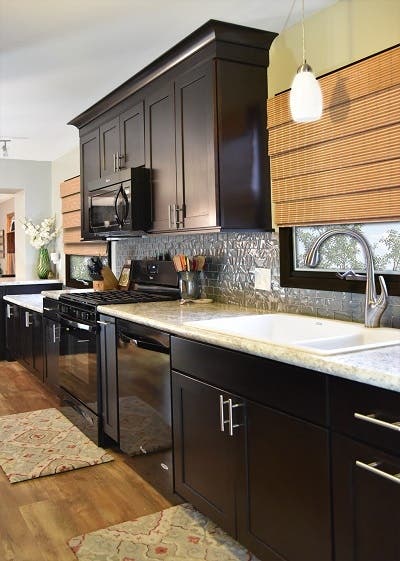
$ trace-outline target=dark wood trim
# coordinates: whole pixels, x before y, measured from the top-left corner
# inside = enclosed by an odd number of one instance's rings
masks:
[[[345,281],[338,278],[335,272],[323,272],[312,269],[308,271],[298,271],[294,269],[294,253],[293,232],[293,228],[279,228],[279,235],[280,257],[280,285],[283,287],[291,287],[307,289],[324,290],[343,292],[365,293],[365,283],[357,281]],[[400,296],[400,275],[396,274],[385,274],[384,276],[388,290],[390,296]],[[377,275],[375,280],[378,282]]]
[[[195,52],[205,48],[212,42],[216,42],[213,51],[209,53],[210,57],[216,56],[217,42],[234,48],[238,44],[253,48],[255,61],[260,65],[260,58],[256,55],[262,52],[262,66],[268,67],[268,48],[277,34],[273,32],[251,28],[215,20],[210,20],[163,54],[151,63],[98,102],[67,123],[81,128],[95,118],[113,107],[189,57]]]

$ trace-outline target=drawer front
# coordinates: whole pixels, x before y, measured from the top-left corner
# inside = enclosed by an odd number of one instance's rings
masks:
[[[333,377],[329,379],[331,402],[331,421],[333,430],[343,433],[380,448],[400,453],[400,393],[357,382]]]
[[[184,373],[222,389],[240,396],[285,412],[321,425],[327,425],[326,375],[317,372],[259,357],[181,338],[171,336],[171,360],[173,369]]]

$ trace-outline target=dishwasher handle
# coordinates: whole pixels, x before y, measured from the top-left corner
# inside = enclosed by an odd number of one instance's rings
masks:
[[[169,354],[170,350],[168,346],[164,344],[160,341],[155,338],[154,339],[150,338],[143,337],[142,335],[139,336],[135,334],[129,334],[125,332],[121,331],[118,334],[121,339],[133,343],[136,347],[154,351],[166,354]]]

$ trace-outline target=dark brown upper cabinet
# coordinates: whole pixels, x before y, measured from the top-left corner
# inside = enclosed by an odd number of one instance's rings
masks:
[[[96,104],[70,122],[80,129],[83,192],[88,189],[89,174],[92,180],[93,169],[98,170],[98,177],[106,178],[123,167],[146,166],[150,171],[152,194],[152,232],[193,231],[265,230],[271,228],[269,166],[267,154],[266,114],[268,51],[276,33],[210,20]],[[87,136],[98,134],[98,147],[93,150],[93,163],[88,163]],[[83,213],[87,214],[86,198],[83,194]],[[82,224],[88,224],[83,216]]]
[[[100,128],[100,145],[101,177],[108,177],[123,168],[144,166],[144,116],[143,101],[129,108],[120,115],[101,125]]]
[[[152,92],[146,97],[146,149],[147,157],[146,166],[151,170],[152,192],[152,212],[153,230],[162,231],[171,229],[172,212],[171,203],[176,200],[176,175],[175,142],[174,103],[173,88],[169,83],[158,88],[152,88]]]

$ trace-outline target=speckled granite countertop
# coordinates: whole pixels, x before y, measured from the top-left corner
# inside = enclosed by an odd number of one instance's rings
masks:
[[[187,304],[182,306],[177,302],[161,302],[163,303],[107,305],[98,307],[98,311],[109,315],[156,328],[173,334],[243,352],[303,367],[309,369],[393,390],[400,391],[400,345],[365,351],[342,354],[326,357],[315,355],[283,346],[256,341],[209,331],[184,324],[185,322],[220,317],[239,316],[254,314],[256,310],[240,308],[236,306],[215,303],[209,304]]]
[[[4,300],[8,302],[13,303],[36,312],[43,313],[43,296],[40,294],[22,294],[20,295],[7,295],[3,297],[3,301]]]

